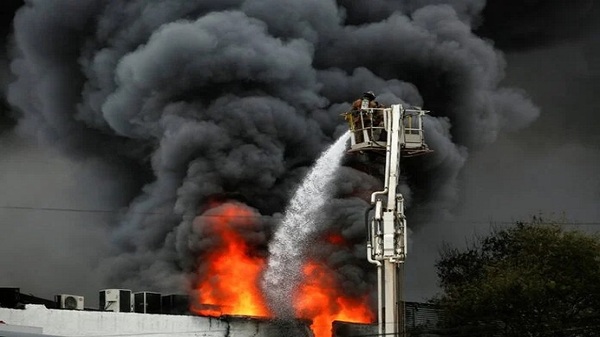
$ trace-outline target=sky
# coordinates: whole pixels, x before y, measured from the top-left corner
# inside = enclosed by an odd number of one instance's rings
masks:
[[[600,99],[594,92],[600,83],[599,6],[592,0],[560,1],[486,1],[433,0],[349,2],[341,0],[336,3],[344,9],[343,20],[331,1],[313,2],[302,8],[291,6],[294,20],[283,22],[270,14],[271,1],[226,1],[218,6],[201,1],[161,8],[140,0],[128,5],[88,0],[77,3],[29,1],[31,7],[12,18],[21,1],[3,1],[1,16],[5,46],[0,57],[0,77],[3,96],[0,121],[0,244],[4,252],[0,257],[0,286],[18,286],[25,292],[47,297],[62,293],[81,294],[95,304],[98,290],[107,287],[144,287],[176,292],[184,282],[184,275],[199,266],[193,257],[212,246],[210,240],[198,237],[202,232],[201,206],[216,195],[233,196],[261,215],[260,245],[265,243],[291,192],[320,152],[345,130],[338,113],[365,89],[377,91],[382,101],[420,104],[433,111],[426,134],[435,154],[425,160],[408,162],[403,188],[409,200],[407,221],[412,230],[407,267],[406,297],[410,300],[424,300],[436,293],[434,262],[442,242],[462,245],[476,234],[536,215],[579,223],[575,228],[593,231],[600,224],[599,133],[595,130]],[[362,259],[360,215],[367,203],[356,196],[379,187],[377,179],[358,171],[351,159],[340,173],[339,189],[327,216],[334,219],[325,229],[340,230],[354,246],[336,257],[320,256],[332,266],[340,266],[338,276],[358,286],[372,278]]]
[[[494,227],[503,227],[515,221],[530,219],[534,215],[560,222],[565,221],[577,224],[566,228],[596,232],[600,225],[600,179],[597,173],[600,168],[600,135],[595,127],[600,100],[594,93],[600,84],[600,72],[598,66],[600,33],[594,19],[598,17],[598,5],[591,1],[581,1],[561,4],[557,1],[531,1],[527,2],[509,1],[505,7],[497,1],[489,3],[488,17],[491,22],[479,29],[480,33],[494,40],[495,45],[505,54],[507,66],[503,83],[523,89],[541,111],[539,118],[527,128],[503,135],[495,142],[471,154],[461,174],[461,201],[455,212],[456,218],[445,227],[442,236],[435,226],[421,241],[423,245],[412,245],[420,254],[415,255],[415,265],[428,264],[431,259],[428,253],[430,245],[439,245],[439,238],[460,247],[473,240],[473,235],[485,235]],[[412,279],[413,290],[423,283],[430,285],[435,273],[430,269]]]

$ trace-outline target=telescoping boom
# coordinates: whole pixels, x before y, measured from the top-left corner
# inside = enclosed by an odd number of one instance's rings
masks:
[[[404,303],[402,290],[404,263],[407,256],[407,225],[404,213],[404,198],[398,191],[398,183],[400,175],[400,158],[420,155],[432,152],[424,142],[423,118],[428,111],[415,107],[406,108],[399,104],[386,108],[369,108],[367,104],[362,104],[361,109],[345,113],[351,132],[351,140],[350,153],[372,151],[385,155],[384,189],[371,194],[371,206],[366,213],[367,231],[367,260],[377,266],[378,294],[378,326],[380,335],[399,337],[405,333]]]

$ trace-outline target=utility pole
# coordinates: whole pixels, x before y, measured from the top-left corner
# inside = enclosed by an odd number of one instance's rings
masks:
[[[371,194],[371,206],[366,214],[367,228],[367,260],[377,266],[378,306],[378,331],[380,336],[401,337],[405,332],[405,317],[403,287],[404,281],[404,264],[407,253],[407,230],[403,196],[398,191],[400,172],[400,161],[402,156],[415,156],[431,152],[424,142],[422,117],[428,112],[419,108],[406,109],[398,104],[387,108],[363,109],[355,115],[347,116],[352,131],[350,152],[364,151],[385,152],[385,162],[384,189]],[[369,221],[369,214],[372,210],[373,216]],[[381,135],[387,135],[383,141]]]

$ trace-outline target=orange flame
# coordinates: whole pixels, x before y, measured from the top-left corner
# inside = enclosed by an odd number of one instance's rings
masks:
[[[333,274],[322,264],[314,262],[307,262],[303,268],[303,272],[305,279],[296,296],[294,306],[297,316],[303,318],[311,319],[312,323],[311,327],[316,337],[328,337],[332,335],[332,323],[337,320],[341,321],[357,323],[370,323],[374,321],[374,316],[368,304],[367,296],[358,299],[346,297],[340,290],[335,281]]]
[[[205,316],[240,315],[269,317],[271,315],[259,285],[261,273],[266,266],[265,258],[253,254],[252,249],[235,229],[244,226],[251,226],[254,213],[241,205],[231,204],[223,204],[216,215],[208,223],[213,233],[221,239],[222,244],[200,257],[204,268],[199,274],[195,289],[196,303],[189,309],[196,314]],[[374,316],[368,304],[367,296],[358,299],[345,296],[336,284],[334,275],[322,264],[313,261],[305,263],[303,269],[304,279],[294,299],[294,307],[297,317],[312,320],[311,328],[316,337],[331,337],[332,324],[335,320],[358,323],[373,323]],[[325,238],[326,241],[336,245],[345,244],[342,235],[332,234]]]
[[[206,254],[200,257],[206,267],[202,272],[195,287],[198,305],[191,306],[191,310],[197,314],[208,316],[219,316],[225,314],[233,315],[266,316],[270,315],[259,287],[260,275],[266,264],[265,258],[253,255],[243,237],[235,231],[235,226],[245,226],[252,225],[251,217],[255,215],[250,210],[234,204],[224,204],[220,213],[210,220],[209,224],[214,233],[220,237],[221,244]]]
[[[341,234],[337,233],[329,233],[329,234],[325,236],[325,241],[331,244],[339,246],[347,244],[345,239]]]

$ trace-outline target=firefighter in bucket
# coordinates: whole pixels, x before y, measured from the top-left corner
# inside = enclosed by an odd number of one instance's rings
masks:
[[[363,93],[362,97],[353,102],[351,110],[345,113],[345,118],[349,123],[351,129],[355,136],[355,143],[360,143],[365,142],[363,130],[372,130],[374,133],[368,132],[367,136],[371,138],[370,140],[380,140],[381,134],[381,128],[372,129],[372,126],[379,127],[383,127],[383,113],[381,109],[385,107],[376,101],[376,95],[371,91]]]

